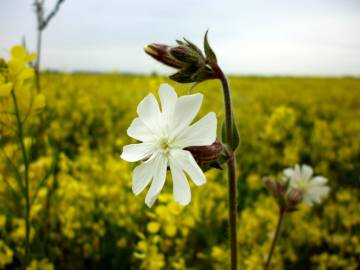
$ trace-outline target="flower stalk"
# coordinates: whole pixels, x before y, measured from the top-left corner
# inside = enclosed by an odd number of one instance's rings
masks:
[[[237,269],[237,207],[237,195],[236,172],[236,159],[234,150],[230,148],[229,153],[229,158],[227,162],[228,170],[228,185],[229,207],[229,224],[231,256],[231,269],[233,270]],[[215,68],[215,73],[221,82],[223,90],[225,113],[225,125],[226,129],[227,141],[230,145],[234,145],[233,128],[234,126],[233,121],[233,114],[231,96],[231,92],[229,84],[227,79],[220,67],[216,63]]]
[[[288,168],[284,170],[284,178],[279,181],[266,177],[263,180],[264,184],[271,192],[277,201],[279,208],[279,215],[278,222],[274,236],[264,269],[268,270],[270,266],[272,257],[277,243],[285,216],[287,214],[298,210],[298,205],[303,202],[311,206],[315,202],[320,203],[322,198],[327,195],[331,188],[325,185],[327,183],[327,179],[321,176],[312,177],[313,175],[313,169],[307,165],[300,166],[296,164],[294,168]]]
[[[40,69],[41,52],[42,44],[42,33],[48,25],[49,23],[59,11],[61,6],[65,0],[57,0],[57,1],[52,11],[45,17],[44,14],[44,0],[35,0],[34,3],[35,10],[37,21],[37,45],[36,43],[37,51],[37,58],[34,67],[35,71],[36,87],[39,94],[41,92]]]
[[[24,173],[25,183],[23,192],[25,197],[25,248],[24,265],[25,269],[29,262],[30,250],[30,214],[31,206],[30,202],[29,185],[29,162],[24,141],[23,124],[20,117],[20,113],[18,105],[16,96],[13,90],[11,93],[14,105],[16,119],[17,125],[17,132],[19,143],[20,148],[24,164]]]
[[[171,46],[154,43],[145,47],[145,52],[158,61],[173,68],[178,69],[176,73],[170,76],[171,79],[180,83],[194,83],[195,85],[206,80],[217,79],[221,81],[223,91],[225,114],[225,119],[222,131],[222,141],[226,146],[225,151],[227,155],[228,179],[229,211],[229,232],[231,255],[231,270],[237,270],[237,263],[237,201],[236,164],[235,151],[239,144],[239,137],[235,122],[233,118],[234,116],[231,98],[231,93],[229,83],[226,76],[218,65],[216,56],[209,44],[206,31],[204,39],[204,54],[196,45],[185,39],[182,41],[177,40],[177,46]]]
[[[267,270],[269,269],[273,253],[279,237],[282,226],[285,217],[286,211],[286,210],[282,208],[280,208],[279,212],[279,216],[277,225],[276,229],[272,242],[270,250],[268,255],[266,264],[264,269]]]

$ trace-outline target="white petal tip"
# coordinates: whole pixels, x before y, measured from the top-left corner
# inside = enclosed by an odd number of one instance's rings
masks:
[[[121,159],[128,162],[135,162],[133,160],[122,153],[120,156]]]
[[[196,186],[201,186],[205,184],[206,183],[206,179],[204,179],[206,178],[202,179],[200,181],[196,181],[196,183],[194,180],[194,182]]]
[[[182,206],[186,206],[192,201],[190,200],[183,201],[181,200],[176,200],[176,199],[174,200]]]
[[[132,191],[135,196],[138,196],[141,192],[142,191],[136,190],[135,191],[133,187]]]
[[[145,200],[145,204],[150,208],[152,207],[157,199],[158,195],[152,197],[146,196]]]

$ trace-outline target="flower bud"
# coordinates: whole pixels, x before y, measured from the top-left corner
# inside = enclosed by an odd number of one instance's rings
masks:
[[[303,198],[303,192],[299,189],[293,188],[295,189],[291,189],[287,196],[287,200],[289,208],[290,207],[294,207],[300,203],[302,202]]]
[[[278,193],[283,195],[285,194],[287,189],[286,184],[284,181],[278,181],[277,183],[276,181],[277,189]]]
[[[263,180],[263,181],[265,185],[273,194],[276,198],[278,198],[283,197],[286,191],[286,184],[282,181],[276,181],[268,177],[264,177]]]
[[[278,192],[277,191],[277,185],[274,180],[269,178],[270,177],[264,177],[263,180],[263,182],[268,189],[272,192],[274,196],[277,196]]]
[[[205,37],[204,45],[206,57],[196,45],[185,39],[183,41],[177,40],[177,46],[171,46],[160,44],[151,44],[144,47],[145,52],[160,62],[166,65],[177,69],[179,71],[169,77],[171,79],[179,83],[201,82],[205,80],[218,78],[212,66],[216,64],[216,56],[212,51],[207,41],[207,34]]]
[[[181,68],[183,67],[183,63],[171,55],[170,52],[171,47],[166,45],[158,44],[153,43],[155,44],[146,45],[144,49],[146,53],[153,57],[155,59],[162,63],[171,67],[177,68]]]
[[[200,167],[211,164],[213,168],[214,167],[218,167],[220,165],[216,166],[215,165],[220,158],[224,149],[224,147],[222,143],[218,140],[216,140],[213,144],[206,146],[194,146],[185,148],[185,151],[186,150],[190,151],[193,156],[195,160],[199,165]]]

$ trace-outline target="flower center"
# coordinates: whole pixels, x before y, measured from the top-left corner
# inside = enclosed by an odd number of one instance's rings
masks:
[[[160,138],[159,145],[160,149],[165,153],[166,153],[170,150],[171,146],[170,142],[169,142],[168,138],[162,138],[161,140]]]
[[[305,181],[300,181],[298,184],[298,188],[303,191],[305,192],[307,190],[308,186],[307,182]]]

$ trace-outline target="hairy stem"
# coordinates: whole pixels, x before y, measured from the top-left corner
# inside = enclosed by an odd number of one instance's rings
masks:
[[[25,227],[26,225],[25,234],[25,249],[24,270],[29,263],[30,243],[30,206],[29,183],[29,162],[24,141],[23,124],[20,117],[20,113],[15,92],[11,91],[14,105],[17,124],[17,133],[21,152],[24,164],[24,171],[25,183],[23,192],[25,197]]]
[[[286,212],[284,209],[280,209],[278,223],[276,229],[276,230],[271,246],[267,260],[266,264],[264,269],[267,270],[269,269],[273,253],[278,240],[283,222]]]
[[[229,149],[229,158],[227,162],[228,170],[228,184],[229,206],[229,224],[231,256],[231,270],[236,270],[237,268],[237,206],[237,194],[236,171],[236,161],[235,154],[233,149]],[[227,137],[227,141],[230,146],[234,145],[233,144],[233,116],[230,87],[227,79],[225,75],[218,65],[214,68],[218,78],[221,82],[223,90],[224,101],[225,111],[225,121]]]

